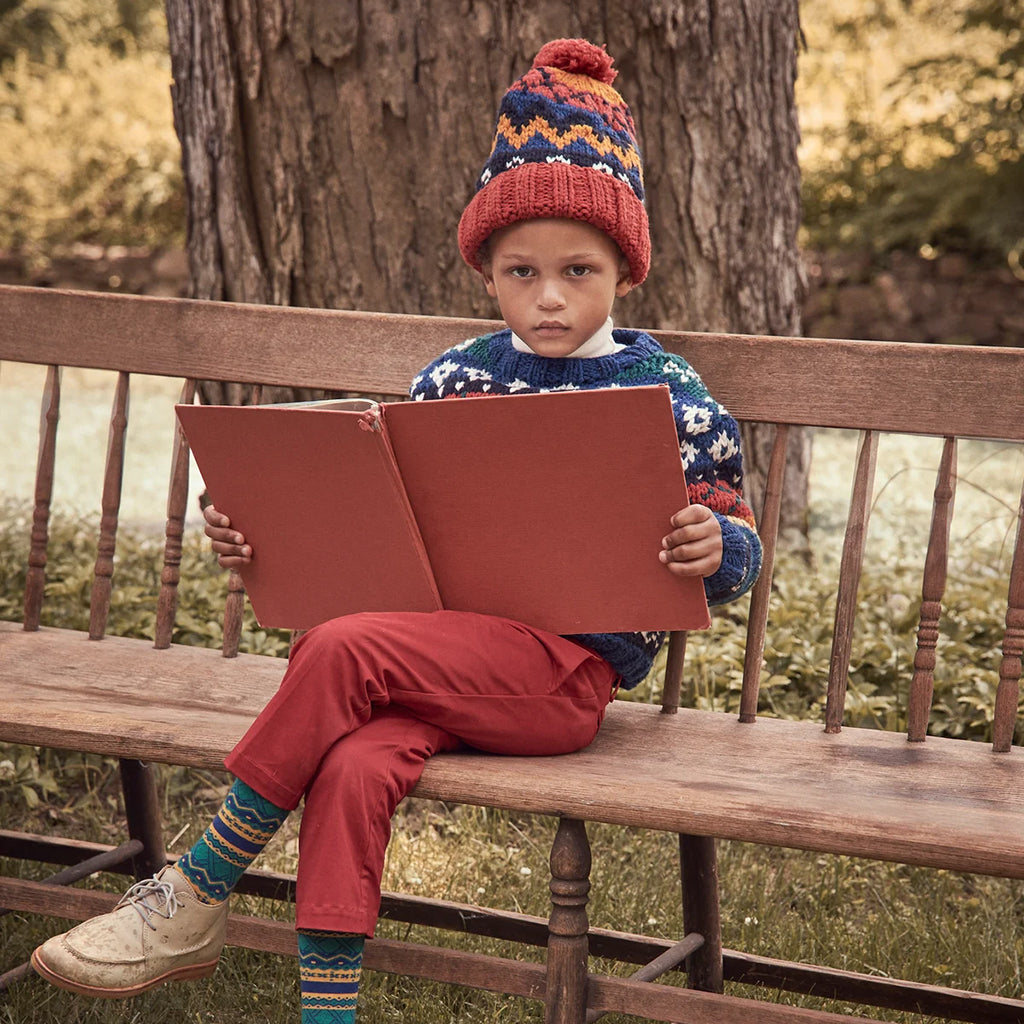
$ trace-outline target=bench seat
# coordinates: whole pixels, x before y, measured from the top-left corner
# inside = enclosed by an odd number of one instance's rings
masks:
[[[761,718],[747,725],[730,715],[687,709],[664,715],[658,706],[616,700],[596,741],[583,752],[553,758],[505,757],[475,753],[437,756],[428,761],[415,796],[529,812],[1019,878],[1024,878],[1024,824],[1017,795],[1024,791],[1024,755],[1018,747],[996,755],[988,744],[937,737],[911,744],[903,734],[849,727],[828,735],[819,723]],[[0,623],[0,660],[20,667],[0,691],[0,715],[8,741],[211,769],[223,769],[222,760],[278,686],[285,665],[281,659],[252,655],[215,659],[205,650],[177,645],[157,651],[146,641],[112,637],[93,642],[83,633],[48,628],[26,633],[17,623]],[[138,679],[146,679],[148,693],[139,692]]]

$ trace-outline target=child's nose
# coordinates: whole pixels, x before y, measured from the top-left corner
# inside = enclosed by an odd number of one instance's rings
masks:
[[[544,309],[557,309],[564,308],[565,304],[564,294],[559,282],[556,280],[543,281],[538,300],[540,307]]]

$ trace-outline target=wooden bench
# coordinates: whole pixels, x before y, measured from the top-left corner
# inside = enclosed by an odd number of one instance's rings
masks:
[[[741,420],[777,424],[761,523],[766,564],[750,606],[740,715],[677,709],[685,636],[673,636],[662,707],[617,700],[595,744],[571,757],[515,759],[467,753],[432,758],[415,793],[421,797],[555,816],[561,821],[551,854],[551,919],[387,893],[381,913],[388,917],[548,947],[544,964],[382,939],[367,944],[367,967],[545,1000],[548,1022],[582,1022],[617,1010],[665,1021],[789,1022],[850,1020],[845,1016],[722,995],[723,980],[738,980],[967,1021],[1024,1020],[1024,1002],[723,951],[720,938],[715,840],[727,839],[1024,879],[1024,757],[1013,744],[1024,638],[1024,549],[1019,522],[1008,590],[1002,656],[994,691],[994,744],[933,737],[926,739],[956,466],[956,437],[1024,441],[1024,350],[662,333],[660,339],[695,365],[714,394]],[[100,869],[147,875],[166,862],[150,761],[215,769],[281,680],[281,660],[237,653],[242,591],[234,577],[227,599],[224,653],[170,644],[187,492],[187,451],[177,446],[170,490],[155,643],[104,635],[110,599],[130,375],[185,378],[184,399],[190,402],[196,378],[404,396],[410,377],[438,351],[491,325],[473,321],[225,304],[1,287],[0,359],[51,365],[45,390],[24,623],[0,622],[0,740],[119,757],[130,833],[121,848],[0,832],[0,854],[64,865],[53,881],[67,883]],[[803,425],[861,432],[837,596],[825,721],[786,721],[758,715],[758,687],[768,628],[780,491],[789,429]],[[924,576],[921,622],[909,698],[909,735],[841,725],[879,432],[945,436]],[[89,634],[40,626],[62,365],[117,370]],[[636,826],[679,834],[685,936],[666,939],[587,928],[589,854],[586,821]],[[109,893],[1,877],[0,907],[81,919],[110,907]],[[230,943],[294,953],[291,925],[235,916]],[[588,953],[644,965],[632,979],[588,974]],[[288,897],[292,880],[256,871],[243,883],[246,890]],[[686,987],[652,981],[671,970],[686,971]]]

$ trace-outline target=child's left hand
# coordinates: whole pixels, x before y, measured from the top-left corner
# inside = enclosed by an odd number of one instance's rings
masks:
[[[670,520],[674,530],[663,539],[663,549],[659,554],[660,561],[672,572],[678,575],[709,577],[720,567],[723,554],[723,544],[721,527],[715,515],[706,506],[694,504],[676,513]]]

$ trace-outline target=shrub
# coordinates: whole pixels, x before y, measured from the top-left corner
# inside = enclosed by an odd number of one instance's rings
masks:
[[[0,244],[38,260],[77,243],[136,246],[179,244],[183,241],[184,201],[179,145],[171,121],[169,57],[161,49],[137,49],[127,36],[125,57],[112,57],[109,43],[75,40],[73,45],[49,48],[36,58],[23,48],[0,66]]]
[[[42,625],[87,631],[98,527],[95,517],[80,518],[58,514],[51,519]],[[123,529],[118,533],[108,634],[149,639],[155,637],[155,612],[159,594],[163,549],[163,536]],[[172,642],[196,646],[217,647],[222,639],[222,614],[227,574],[219,569],[200,533],[188,531],[183,542],[178,612]],[[32,515],[26,508],[8,504],[0,506],[0,619],[16,620],[21,618]],[[251,653],[286,656],[290,640],[287,631],[262,629],[247,605],[244,613],[241,650]]]
[[[883,0],[855,11],[814,0],[801,4],[803,25],[812,42],[801,66],[801,110],[805,139],[802,156],[805,234],[812,245],[821,248],[864,248],[880,254],[898,248],[955,249],[1007,258],[1018,273],[1024,245],[1024,100],[1024,35],[1019,31],[1024,8],[1019,0],[925,0],[912,4],[897,0]]]

